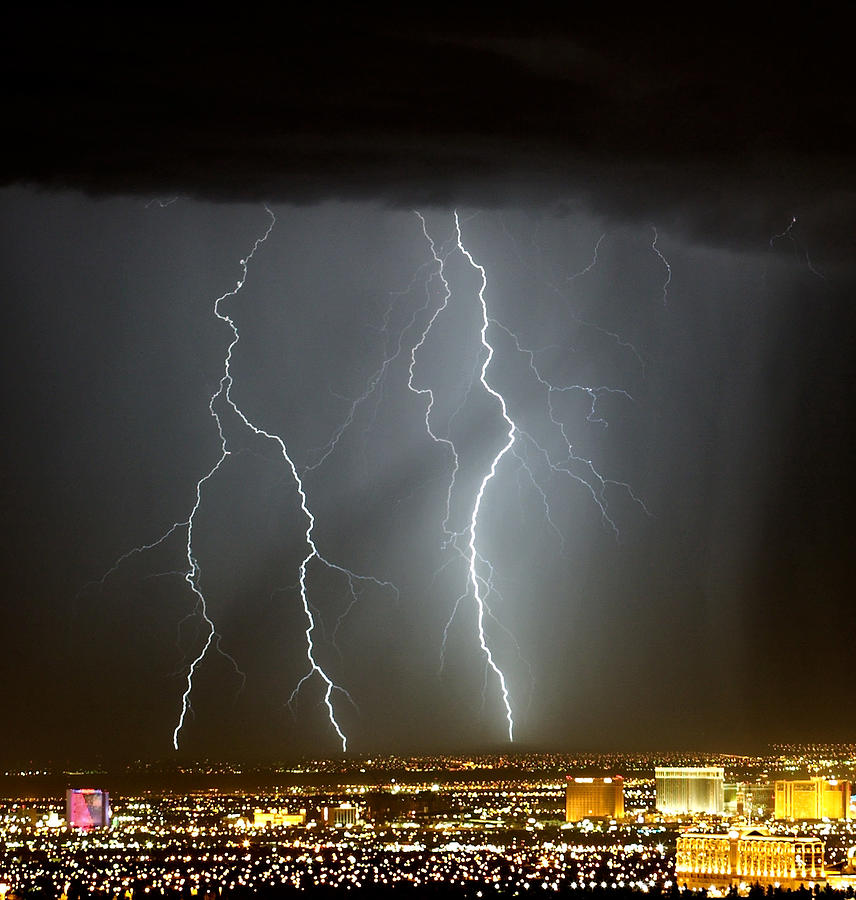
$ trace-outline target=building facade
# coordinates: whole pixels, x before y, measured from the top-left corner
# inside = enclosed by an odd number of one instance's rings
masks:
[[[351,826],[356,824],[358,820],[358,810],[350,804],[345,803],[337,807],[325,806],[321,807],[321,819],[323,824],[329,826]]]
[[[620,818],[624,816],[624,780],[619,776],[610,778],[576,777],[568,776],[566,788],[566,822],[577,822],[584,819],[601,817]]]
[[[851,783],[846,781],[828,780],[819,777],[806,780],[776,780],[775,785],[775,810],[774,815],[776,819],[811,820],[830,819],[850,819]]]
[[[767,829],[749,828],[724,834],[695,831],[687,831],[677,838],[676,879],[679,887],[695,889],[717,888],[721,889],[753,884],[780,886],[790,889],[808,887],[825,882],[824,843],[819,837],[772,836]]]
[[[260,809],[254,809],[253,827],[257,828],[276,827],[286,827],[301,826],[305,824],[306,820],[306,810],[302,809],[299,813],[289,813],[284,810],[273,810],[267,811]]]
[[[667,815],[680,815],[696,813],[724,814],[724,767],[655,767],[655,780],[656,808]]]
[[[69,789],[66,794],[66,817],[69,827],[85,830],[110,826],[111,812],[108,792],[97,789],[86,788],[84,789]]]

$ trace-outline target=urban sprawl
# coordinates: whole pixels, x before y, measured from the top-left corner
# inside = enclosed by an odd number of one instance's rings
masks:
[[[118,772],[25,771],[0,773],[0,900],[28,897],[76,899],[90,894],[122,900],[150,896],[207,898],[284,889],[432,887],[463,890],[470,896],[607,888],[644,891],[704,890],[714,896],[760,888],[841,890],[851,897],[856,886],[856,745],[775,746],[762,757],[715,754],[544,754],[466,757],[350,758],[255,768],[216,764],[131,766]]]

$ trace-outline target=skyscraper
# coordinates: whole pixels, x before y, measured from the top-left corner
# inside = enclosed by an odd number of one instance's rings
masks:
[[[358,816],[358,811],[351,803],[344,803],[337,807],[323,806],[321,809],[322,822],[326,825],[335,826],[348,826],[356,824]]]
[[[87,788],[83,789],[68,789],[66,797],[66,816],[69,827],[86,830],[109,826],[111,814],[108,792],[98,789]]]
[[[850,815],[851,784],[847,781],[828,780],[821,777],[816,777],[806,780],[776,780],[775,785],[775,819],[798,819],[817,820],[826,818],[833,819],[848,819]]]
[[[722,814],[724,810],[724,767],[655,767],[655,778],[656,806],[662,813],[677,815],[696,813]]]
[[[583,819],[600,817],[619,818],[624,815],[623,777],[608,778],[576,777],[568,776],[566,790],[566,822],[575,822]]]

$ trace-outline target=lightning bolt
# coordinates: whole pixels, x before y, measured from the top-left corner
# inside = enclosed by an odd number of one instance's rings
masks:
[[[793,246],[795,255],[799,261],[801,255],[808,270],[818,278],[825,280],[825,276],[815,268],[810,257],[808,250],[801,245],[793,231],[794,227],[797,222],[797,215],[792,215],[791,220],[785,230],[770,237],[769,242],[770,249],[774,249],[775,242],[785,238],[789,238]]]
[[[179,196],[173,196],[168,198],[158,198],[160,197],[153,198],[144,204],[144,208],[148,209],[149,208],[156,204],[159,208],[167,208],[182,198]]]
[[[307,495],[302,479],[282,437],[253,423],[234,401],[231,394],[233,383],[231,364],[233,351],[240,338],[236,323],[228,314],[220,312],[220,305],[227,297],[235,296],[242,287],[246,278],[248,263],[260,245],[267,239],[277,219],[269,207],[264,206],[271,220],[265,235],[257,240],[247,258],[241,260],[243,274],[236,287],[216,300],[214,306],[215,316],[229,326],[233,336],[226,352],[223,377],[219,390],[209,405],[220,429],[220,422],[213,410],[214,399],[223,392],[226,401],[245,426],[257,436],[263,437],[276,445],[292,477],[307,524],[304,537],[308,549],[299,566],[299,592],[306,623],[305,634],[308,671],[299,681],[289,698],[288,704],[292,705],[302,687],[314,677],[319,678],[323,686],[323,700],[330,724],[341,743],[343,752],[347,750],[347,738],[337,719],[332,699],[337,690],[353,702],[347,691],[334,682],[317,660],[313,638],[316,622],[308,598],[307,574],[310,563],[315,559],[329,569],[343,574],[347,579],[354,595],[353,580],[367,581],[381,587],[397,590],[391,583],[371,576],[360,575],[329,560],[321,554],[314,540],[315,518],[309,506]],[[183,724],[195,669],[204,657],[213,638],[213,622],[212,630],[202,651],[189,668],[187,689],[182,699],[182,711],[174,733],[174,745],[178,748],[178,735]],[[222,461],[222,456],[220,461],[204,480],[211,476]],[[188,532],[192,533],[193,514]],[[224,438],[224,454],[228,453]],[[193,560],[188,548],[188,560]]]
[[[436,244],[428,232],[424,216],[416,210],[415,215],[419,218],[423,234],[429,244],[430,251],[436,266],[435,273],[442,283],[443,298],[429,319],[416,343],[411,347],[407,385],[408,389],[418,396],[427,398],[424,417],[426,431],[432,441],[445,447],[452,459],[452,467],[446,495],[445,516],[441,526],[444,534],[443,549],[447,548],[457,535],[449,530],[452,496],[460,464],[460,460],[455,445],[447,435],[452,422],[466,401],[469,390],[465,394],[459,406],[450,417],[446,438],[437,434],[432,430],[431,417],[435,401],[433,390],[428,387],[417,387],[414,382],[417,355],[424,345],[433,326],[443,311],[447,309],[452,293],[450,286],[445,276],[445,257],[438,254]],[[448,623],[444,632],[444,645],[448,627]]]
[[[220,416],[214,405],[224,395],[228,404],[247,422],[231,399],[230,393],[233,380],[230,367],[233,350],[239,339],[238,331],[230,317],[220,312],[220,304],[228,298],[236,296],[246,281],[249,263],[258,249],[267,239],[274,227],[276,218],[272,211],[265,205],[270,221],[262,237],[256,239],[250,252],[240,263],[242,273],[234,288],[217,298],[213,306],[214,315],[232,328],[233,336],[224,358],[224,373],[215,392],[211,397],[208,404],[209,411],[216,424],[221,446],[221,454],[215,464],[196,484],[196,500],[187,519],[186,546],[187,570],[184,578],[197,599],[199,613],[208,630],[203,646],[189,666],[186,675],[186,686],[181,698],[181,706],[178,720],[173,732],[173,745],[175,750],[179,750],[179,736],[191,708],[190,701],[195,673],[213,644],[219,649],[220,642],[214,622],[208,612],[206,599],[199,585],[201,570],[193,551],[193,532],[195,520],[201,505],[203,487],[218,471],[231,452],[228,448]]]
[[[567,276],[566,280],[569,282],[574,280],[588,273],[597,265],[599,248],[601,244],[606,237],[606,233],[604,231],[600,236],[595,244],[591,261],[582,269],[577,272]]]
[[[642,355],[636,347],[616,332],[611,331],[596,323],[582,318],[570,310],[570,317],[581,326],[608,338],[623,350],[629,351],[637,360],[644,375],[646,367],[646,363]],[[501,228],[509,239],[520,262],[536,276],[541,278],[544,282],[565,304],[569,304],[569,298],[561,287],[552,279],[546,278],[534,269],[521,252],[517,240],[507,227],[504,217],[500,217]],[[599,237],[594,247],[592,257],[589,263],[578,271],[566,276],[564,280],[568,284],[592,271],[596,266],[599,260],[599,248],[607,236],[605,231]],[[542,251],[536,242],[535,246],[540,257]]]
[[[445,274],[446,257],[438,253],[437,245],[427,229],[425,218],[419,211],[415,211],[435,264],[435,273],[442,285],[442,298],[411,350],[407,386],[414,394],[426,399],[424,418],[425,429],[432,441],[445,447],[452,461],[450,476],[446,492],[444,520],[441,525],[444,537],[442,546],[445,550],[451,546],[466,563],[477,611],[477,637],[488,667],[498,678],[508,728],[509,740],[513,739],[514,725],[509,693],[504,674],[498,666],[487,642],[485,630],[485,617],[490,615],[486,600],[492,586],[481,578],[477,570],[477,563],[486,563],[492,575],[493,567],[479,556],[475,546],[475,531],[482,497],[488,481],[492,478],[499,461],[513,443],[513,424],[508,417],[502,399],[486,382],[485,375],[493,352],[486,340],[486,321],[487,309],[483,294],[486,283],[484,270],[476,264],[463,248],[459,215],[455,211],[456,245],[472,266],[482,273],[483,283],[480,295],[483,324],[480,343],[491,351],[481,368],[480,380],[489,392],[499,399],[510,428],[510,442],[494,460],[493,471],[488,472],[479,488],[470,521],[468,549],[461,547],[457,540],[465,538],[465,532],[453,532],[450,528],[452,498],[460,465],[460,459],[454,443],[449,436],[452,423],[465,404],[472,388],[472,381],[458,406],[449,418],[445,436],[438,435],[432,427],[431,415],[436,401],[431,387],[417,387],[414,380],[417,357],[436,321],[447,308],[452,295],[451,288]],[[457,597],[443,630],[440,653],[440,672],[444,669],[446,648],[450,628],[462,603],[471,591],[467,590]]]
[[[309,601],[307,580],[309,567],[313,560],[346,577],[354,605],[359,597],[354,582],[369,583],[398,592],[392,583],[358,573],[331,561],[321,554],[314,540],[315,518],[311,510],[301,477],[283,439],[253,423],[237,404],[232,395],[234,381],[231,368],[234,349],[241,338],[233,317],[221,310],[222,304],[239,293],[245,284],[251,260],[270,235],[276,223],[276,214],[265,204],[270,221],[264,233],[256,239],[249,253],[240,261],[241,275],[234,287],[217,298],[213,305],[214,315],[230,329],[232,335],[224,356],[223,372],[216,390],[209,399],[208,409],[216,425],[220,441],[220,454],[214,465],[196,482],[194,503],[187,518],[176,522],[155,541],[133,548],[120,556],[100,579],[85,586],[102,585],[129,558],[156,548],[178,531],[186,529],[185,552],[188,567],[181,573],[197,601],[196,608],[182,622],[195,615],[201,617],[206,633],[202,646],[187,667],[177,723],[173,731],[173,746],[178,751],[180,734],[192,709],[191,700],[195,675],[212,647],[229,660],[244,682],[246,677],[232,657],[221,648],[221,640],[200,585],[201,569],[194,550],[194,528],[207,483],[214,478],[233,451],[229,449],[218,405],[224,402],[251,433],[275,444],[293,480],[307,524],[304,534],[307,551],[299,566],[298,588],[306,624],[304,631],[308,670],[295,687],[288,701],[290,706],[303,686],[316,676],[322,683],[323,700],[330,724],[345,751],[348,740],[337,718],[333,702],[334,692],[340,692],[353,704],[351,696],[330,677],[318,661],[313,637],[316,627],[316,619]],[[168,206],[178,197],[168,201],[154,200],[160,206]]]
[[[652,223],[651,228],[654,235],[651,247],[653,251],[659,258],[663,264],[667,272],[667,276],[662,288],[663,304],[665,307],[667,304],[667,298],[668,290],[672,277],[672,272],[670,264],[657,245],[659,238],[657,229]]]
[[[497,664],[486,638],[485,627],[486,604],[481,581],[477,569],[479,554],[476,546],[479,515],[487,486],[495,476],[498,466],[515,442],[517,427],[510,417],[504,397],[492,387],[487,378],[487,374],[494,355],[494,348],[487,338],[489,323],[488,307],[484,295],[488,285],[485,268],[477,263],[468,249],[464,246],[458,212],[454,211],[454,218],[458,249],[480,276],[481,283],[477,293],[482,315],[482,323],[480,331],[480,341],[486,353],[479,374],[479,380],[487,393],[496,400],[508,429],[505,442],[493,459],[478,488],[470,520],[468,545],[469,549],[469,575],[477,612],[477,634],[479,643],[488,665],[498,680],[507,723],[509,740],[513,740],[514,724],[509,691],[504,674]]]
[[[527,459],[527,444],[539,457],[550,472],[563,474],[584,486],[599,509],[603,520],[618,538],[618,528],[608,509],[606,492],[609,487],[621,488],[650,517],[649,510],[628,484],[602,475],[591,459],[576,454],[564,423],[557,415],[553,401],[554,395],[570,392],[581,392],[589,398],[588,422],[606,428],[608,423],[597,407],[600,397],[606,393],[633,400],[626,390],[605,385],[593,386],[581,384],[557,385],[545,378],[535,362],[535,352],[523,346],[515,332],[489,314],[486,297],[487,273],[464,245],[459,216],[455,215],[456,247],[480,277],[480,286],[477,293],[481,315],[480,339],[483,358],[477,378],[484,390],[496,400],[506,427],[506,440],[493,458],[476,491],[468,528],[465,533],[449,531],[449,507],[459,460],[453,444],[432,430],[430,416],[434,400],[431,390],[413,386],[413,371],[417,353],[424,343],[435,319],[447,306],[452,293],[444,274],[445,258],[440,255],[426,229],[424,217],[417,213],[443,285],[443,300],[412,351],[409,387],[417,393],[425,394],[428,400],[425,417],[426,430],[432,439],[447,446],[453,462],[443,526],[448,541],[467,562],[468,590],[457,597],[443,631],[441,654],[441,672],[445,661],[445,650],[451,624],[467,595],[473,596],[476,606],[478,643],[487,662],[486,675],[492,671],[500,687],[510,739],[514,737],[514,722],[507,683],[488,641],[485,624],[488,617],[516,644],[512,635],[492,614],[487,604],[488,595],[497,592],[494,582],[495,570],[478,548],[479,519],[486,492],[507,453],[515,457],[541,499],[546,520],[564,546],[564,537],[552,517],[548,496]],[[490,367],[497,349],[488,339],[489,328],[495,328],[511,340],[516,351],[525,357],[530,371],[545,392],[545,407],[548,419],[561,437],[566,450],[566,458],[556,461],[535,437],[512,419],[506,399],[492,384],[489,377]],[[567,279],[572,280],[590,270],[597,263],[597,251],[603,239],[601,235],[589,266]],[[467,539],[463,547],[456,541],[463,536]],[[487,569],[487,578],[480,573]]]

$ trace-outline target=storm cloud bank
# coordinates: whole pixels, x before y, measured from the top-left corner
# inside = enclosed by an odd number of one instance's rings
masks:
[[[304,14],[280,24],[261,13],[215,18],[209,8],[147,17],[127,25],[106,6],[101,12],[27,15],[3,37],[2,62],[9,133],[0,181],[107,193],[179,194],[202,199],[313,202],[328,199],[380,199],[395,205],[474,205],[486,207],[579,200],[603,216],[644,221],[653,217],[719,243],[763,240],[794,214],[838,260],[853,250],[852,238],[841,235],[852,221],[854,197],[852,80],[845,30],[830,16],[813,16],[811,23],[770,18],[697,21],[616,15],[610,23],[582,14],[548,15],[529,9],[483,17],[465,13],[387,17],[361,10],[344,15]]]

